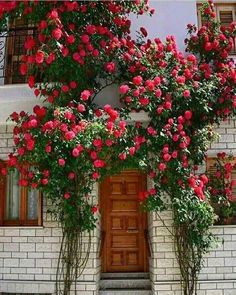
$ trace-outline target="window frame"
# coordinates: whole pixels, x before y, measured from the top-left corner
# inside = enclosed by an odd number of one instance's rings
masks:
[[[211,167],[215,166],[214,165],[217,161],[217,157],[215,156],[208,156],[205,162],[206,164],[206,173],[210,172],[211,171]],[[236,225],[236,215],[233,216],[225,219],[229,221],[228,222],[220,224],[217,223],[217,220],[213,225],[213,226],[217,226],[221,225],[223,226],[232,225]],[[232,169],[230,176],[230,180],[236,180],[233,176],[236,176],[236,169],[234,169],[233,171]],[[235,195],[236,197],[236,186],[232,191]],[[233,160],[236,165],[236,158],[234,155]],[[236,198],[235,197],[234,202],[236,202]],[[215,169],[214,168],[212,172],[214,172]],[[215,212],[215,208],[213,206],[214,210]]]
[[[0,226],[42,226],[42,211],[43,207],[42,200],[42,193],[38,191],[38,218],[34,220],[31,220],[27,218],[28,214],[27,198],[28,188],[19,186],[20,196],[19,216],[19,220],[10,220],[6,218],[6,212],[7,190],[7,176],[3,176],[0,180]],[[0,166],[0,167],[4,167],[6,166],[6,162],[2,162]]]
[[[26,40],[27,36],[31,36],[35,37],[37,34],[37,28],[33,24],[21,22],[21,19],[16,19],[13,23],[9,23],[9,30],[6,37],[5,48],[5,58],[4,81],[4,85],[15,84],[22,84],[27,83],[27,75],[25,76],[21,76],[20,72],[20,68],[19,68],[23,54],[16,54],[15,52],[15,48],[16,38],[20,38],[22,36],[17,33],[24,32],[23,36]],[[14,76],[14,62],[16,61],[18,65],[17,73],[18,71],[18,76]],[[22,78],[22,81],[15,81],[15,79],[20,78],[18,77]],[[19,50],[18,46],[17,49]],[[18,21],[19,23],[16,22]],[[26,54],[26,49],[25,52]]]

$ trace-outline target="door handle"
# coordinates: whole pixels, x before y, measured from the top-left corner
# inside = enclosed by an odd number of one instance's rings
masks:
[[[126,231],[128,232],[126,233],[138,233],[139,231],[135,229],[131,229]]]

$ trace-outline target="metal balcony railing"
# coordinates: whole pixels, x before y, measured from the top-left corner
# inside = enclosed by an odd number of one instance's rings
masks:
[[[31,36],[36,37],[36,31],[34,28],[24,27],[20,27],[18,28],[14,28],[10,29],[6,32],[0,33],[0,85],[6,84],[10,84],[25,83],[26,81],[26,77],[21,75],[19,70],[22,56],[26,53],[24,46],[25,41],[27,37]]]

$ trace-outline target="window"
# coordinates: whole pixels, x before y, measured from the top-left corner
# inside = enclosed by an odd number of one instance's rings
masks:
[[[41,215],[42,213],[42,206],[41,195],[38,191],[34,189],[30,190],[24,187],[19,187],[18,182],[20,177],[19,173],[14,171],[5,177],[1,178],[0,183],[0,226],[34,226],[41,225],[42,221]]]
[[[232,22],[236,21],[236,2],[234,3],[228,3],[222,4],[218,3],[214,3],[215,10],[217,19],[221,24],[224,27],[229,27]],[[201,17],[200,8],[201,10],[201,4],[199,4],[198,7],[197,11],[198,13],[198,23],[199,27],[201,27],[203,23],[203,21]],[[232,54],[236,54],[236,40],[234,40],[233,48],[232,50]]]
[[[6,46],[5,63],[4,67],[5,69],[4,73],[5,79],[5,84],[27,83],[26,82],[27,77],[21,75],[19,70],[21,59],[25,52],[24,44],[27,37],[30,36],[36,37],[36,28],[31,25],[24,23],[20,18],[15,20],[13,24],[10,24],[10,28],[8,33],[6,37],[5,46]]]
[[[211,204],[218,218],[215,223],[216,225],[223,224],[236,224],[236,188],[234,185],[232,188],[232,197],[229,202],[219,202],[219,197],[214,197],[214,193],[213,191],[211,202]],[[206,166],[206,170],[209,178],[210,178],[211,182],[215,183],[216,177],[220,177],[221,179],[222,173],[221,176],[217,176],[217,166],[216,168],[217,159],[212,157],[213,158],[207,158]],[[229,180],[229,184],[232,181],[236,181],[236,169],[235,164],[234,167],[231,172]],[[216,192],[217,195],[220,194],[218,189],[222,186],[218,186],[220,187],[217,187],[218,192]],[[234,163],[236,159],[234,157]]]

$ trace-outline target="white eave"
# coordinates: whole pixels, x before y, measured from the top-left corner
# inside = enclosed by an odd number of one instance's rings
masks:
[[[40,100],[35,97],[33,90],[29,88],[27,84],[10,84],[12,85],[8,85],[0,86],[0,124],[6,124],[6,121],[11,113],[15,112],[13,111],[19,112],[23,110],[27,112],[31,113],[33,108],[36,104],[43,104]]]

